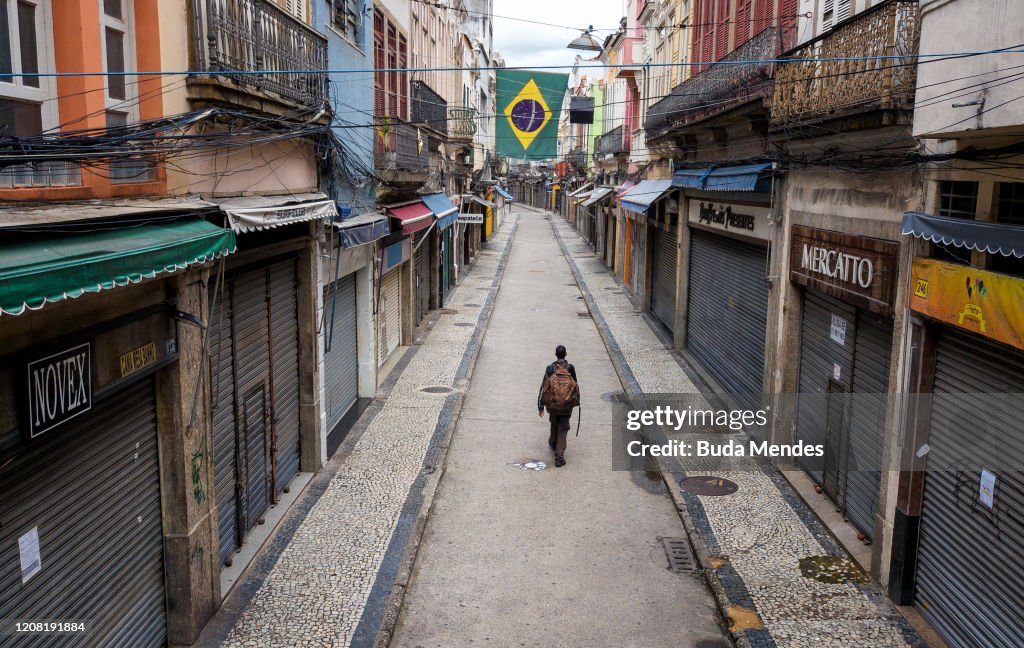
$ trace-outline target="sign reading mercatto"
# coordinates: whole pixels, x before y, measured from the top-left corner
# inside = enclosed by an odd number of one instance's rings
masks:
[[[85,343],[53,354],[27,364],[27,380],[29,437],[34,438],[91,409],[93,396],[91,372],[91,344]]]
[[[888,316],[892,314],[899,246],[897,242],[867,237],[850,235],[798,225],[793,225],[792,230],[790,256],[790,278],[795,283],[806,286],[879,314]]]

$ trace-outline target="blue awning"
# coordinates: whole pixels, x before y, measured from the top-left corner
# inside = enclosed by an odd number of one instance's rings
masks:
[[[968,219],[937,216],[918,212],[905,212],[902,227],[902,234],[909,235],[939,244],[950,245],[965,249],[1018,258],[1024,257],[1024,226],[980,221]]]
[[[510,202],[514,202],[514,197],[500,186],[496,186],[495,189],[505,200]]]
[[[341,247],[347,248],[370,243],[390,234],[390,222],[386,215],[371,212],[348,218],[334,223],[339,232],[339,239]]]
[[[622,208],[639,213],[645,213],[653,203],[660,199],[672,186],[672,180],[643,180],[622,197]]]
[[[678,171],[673,175],[672,184],[677,187],[714,191],[771,192],[771,175],[772,163],[761,164],[727,167],[717,167],[713,166],[702,169],[690,169]]]
[[[457,218],[458,214],[458,208],[443,192],[421,196],[421,199],[434,214],[437,220],[437,225],[439,230],[443,230],[453,224]]]

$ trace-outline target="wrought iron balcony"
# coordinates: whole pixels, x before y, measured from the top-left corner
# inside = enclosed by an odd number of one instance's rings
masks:
[[[424,125],[440,133],[447,135],[448,131],[448,103],[422,80],[414,80],[410,82],[411,90],[411,122]]]
[[[380,170],[406,172],[417,174],[424,173],[429,169],[428,135],[424,130],[406,122],[391,117],[385,119],[385,123],[376,130],[374,139],[376,168]]]
[[[597,159],[603,159],[609,154],[614,155],[625,154],[628,150],[623,139],[623,126],[618,126],[597,138],[595,143],[596,155]]]
[[[914,56],[918,53],[920,29],[919,6],[917,0],[899,0],[877,6],[859,14],[787,55],[792,62],[779,65],[772,101],[771,125],[780,125],[791,121],[837,117],[874,109],[913,109],[916,81],[916,66],[913,59],[900,58],[900,65],[894,65],[894,59],[870,57]]]
[[[471,142],[477,129],[477,113],[475,108],[450,106],[448,109],[448,120],[449,128],[448,133],[450,141]]]
[[[773,59],[778,49],[778,31],[771,27],[758,34],[709,68],[676,86],[669,95],[651,105],[648,109],[644,125],[648,142],[663,135],[675,127],[686,126],[733,108],[738,104],[770,94],[774,64],[762,61]],[[750,61],[745,63],[732,63],[732,61]]]
[[[326,72],[293,72],[297,70],[325,70],[327,66],[327,39],[268,0],[192,0],[194,27],[194,57],[197,70],[223,72],[223,77],[253,89],[269,91],[299,104],[314,105],[321,103],[328,97]],[[210,79],[199,77],[198,82]]]
[[[584,148],[575,148],[564,156],[564,161],[568,162],[573,167],[580,170],[584,170],[588,167],[587,152]]]

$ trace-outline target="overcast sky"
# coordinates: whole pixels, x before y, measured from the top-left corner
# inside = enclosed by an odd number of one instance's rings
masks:
[[[598,53],[566,49],[566,45],[580,34],[580,30],[592,24],[595,29],[595,38],[599,43],[617,27],[624,10],[624,0],[494,0],[494,35],[495,47],[503,56],[508,67],[559,65],[572,65],[577,52],[586,58],[595,57]],[[550,24],[542,25],[503,18],[501,16],[526,19]],[[551,24],[576,28],[555,27]]]

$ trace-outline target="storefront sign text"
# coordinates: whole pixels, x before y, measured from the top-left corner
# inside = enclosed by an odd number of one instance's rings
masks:
[[[933,259],[914,258],[911,284],[914,288],[910,296],[910,308],[919,313],[1020,349],[1024,349],[1024,311],[1019,307],[1024,301],[1024,280],[1018,278]]]
[[[765,207],[746,205],[735,205],[690,199],[689,206],[688,219],[691,224],[707,229],[715,230],[745,237],[751,237],[761,240],[769,240],[769,227],[771,210]]]
[[[810,287],[852,304],[882,315],[892,315],[899,246],[896,242],[795,225],[792,229],[790,253],[790,277],[793,282]]]
[[[482,224],[484,221],[484,214],[480,213],[460,213],[456,222],[470,224]]]
[[[124,377],[137,371],[149,365],[156,363],[157,359],[157,352],[155,344],[151,342],[145,345],[120,356],[119,361],[121,377]]]
[[[29,363],[27,367],[28,420],[30,437],[34,438],[91,409],[93,395],[91,373],[91,345],[86,343]]]

